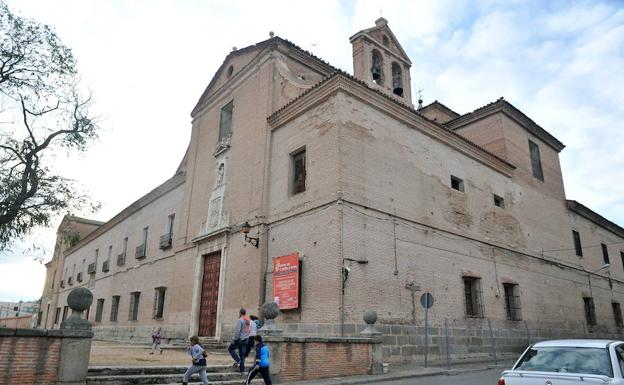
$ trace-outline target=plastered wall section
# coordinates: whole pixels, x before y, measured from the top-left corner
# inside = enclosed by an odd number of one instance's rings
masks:
[[[310,109],[291,121],[271,131],[268,213],[267,287],[266,296],[270,300],[273,294],[272,275],[274,257],[298,252],[303,261],[301,304],[300,309],[284,311],[281,322],[337,322],[341,318],[336,305],[340,300],[340,210],[337,204],[339,160],[338,133],[334,100],[331,96],[322,104]],[[291,154],[306,148],[306,188],[304,192],[292,194],[293,163]]]
[[[248,220],[253,226],[263,221],[267,214],[262,212],[263,202],[267,201],[268,184],[265,167],[268,167],[269,135],[266,118],[270,112],[295,97],[320,80],[321,75],[300,62],[289,57],[279,50],[269,50],[259,55],[239,76],[235,76],[210,98],[194,119],[189,170],[192,183],[188,184],[185,194],[185,238],[188,245],[195,238],[205,233],[203,229],[208,217],[209,202],[215,186],[216,171],[219,162],[225,160],[224,192],[221,228],[230,226],[232,233],[221,262],[228,268],[222,268],[220,302],[220,319],[227,334],[227,327],[237,318],[239,308],[244,307],[253,313],[257,313],[260,300],[260,293],[264,288],[262,268],[266,265],[266,235],[260,235],[261,248],[257,249],[244,241],[239,225]],[[220,110],[228,101],[233,101],[232,133],[227,150],[221,154],[215,154],[218,140]],[[259,230],[255,226],[251,235]]]
[[[597,257],[578,259],[574,251],[574,245],[571,231],[581,224],[575,222],[576,215],[568,211],[565,201],[566,197],[558,153],[543,141],[529,132],[505,114],[497,113],[458,129],[457,132],[517,166],[513,176],[513,181],[523,188],[522,197],[518,196],[523,206],[530,210],[521,210],[525,214],[522,219],[531,229],[532,236],[527,238],[527,250],[551,250],[547,255],[573,264],[577,264],[590,271],[596,270],[602,266],[602,253],[599,247],[587,252]],[[539,145],[544,181],[541,181],[533,176],[529,150],[529,140]],[[610,272],[620,280],[624,279],[624,270],[615,268]],[[585,225],[593,234],[599,227],[585,220]],[[602,239],[612,239],[614,234],[603,229],[606,232]],[[619,250],[611,250],[614,255],[619,258]],[[600,244],[602,242],[594,242],[590,245]],[[588,232],[576,230],[582,233]]]
[[[580,328],[584,320],[582,296],[589,287],[587,274],[577,269],[563,269],[541,261],[537,252],[532,258],[512,251],[527,249],[538,243],[528,240],[541,230],[551,232],[539,237],[541,247],[570,247],[570,236],[566,234],[565,242],[546,242],[570,231],[561,202],[550,199],[551,206],[544,203],[533,206],[538,197],[547,200],[547,194],[536,192],[446,147],[345,95],[338,97],[343,125],[341,129],[342,183],[345,200],[355,204],[345,204],[344,241],[345,258],[370,260],[368,265],[353,264],[346,290],[345,311],[349,320],[358,320],[366,307],[377,307],[381,322],[418,322],[423,319],[420,304],[413,305],[410,291],[405,286],[411,282],[432,293],[439,301],[431,320],[439,325],[446,317],[466,323],[485,321],[468,319],[465,314],[462,276],[466,274],[481,277],[484,315],[504,323],[511,322],[506,320],[502,282],[508,282],[520,284],[523,319],[546,324],[555,319],[571,328]],[[450,174],[460,176],[465,182],[465,192],[450,189]],[[492,193],[506,197],[506,209],[493,206]],[[597,309],[598,317],[606,317],[604,322],[613,328],[613,315],[605,309]],[[508,246],[510,251],[488,245],[492,241]],[[592,285],[608,289],[607,281],[602,279]],[[407,219],[393,221],[389,213]],[[545,223],[542,230],[533,217]],[[609,295],[607,291],[600,296],[608,302]],[[528,200],[522,197],[529,195],[536,198]]]
[[[232,121],[232,135],[229,141],[230,148],[224,153],[225,165],[225,191],[222,214],[225,226],[240,224],[248,220],[252,223],[255,216],[261,215],[262,204],[265,198],[265,168],[267,164],[268,134],[266,118],[270,113],[309,88],[321,79],[321,75],[277,50],[267,50],[253,60],[242,73],[235,75],[207,100],[201,110],[194,116],[189,161],[189,184],[185,195],[184,212],[185,235],[187,243],[202,233],[202,227],[208,217],[208,205],[215,182],[218,163],[215,154],[219,140],[220,109],[232,100],[234,106]]]

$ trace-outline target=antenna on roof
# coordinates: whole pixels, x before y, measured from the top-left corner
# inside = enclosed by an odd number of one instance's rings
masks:
[[[275,32],[271,31],[269,33],[270,38],[273,38],[274,37],[274,33]]]
[[[418,96],[418,110],[422,109],[423,107],[422,92],[424,91],[420,86],[417,92]]]

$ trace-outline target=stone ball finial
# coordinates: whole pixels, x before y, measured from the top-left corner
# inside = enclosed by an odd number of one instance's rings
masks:
[[[364,312],[363,319],[367,325],[371,325],[377,322],[377,315],[376,311],[372,310],[367,310]]]
[[[279,314],[279,307],[277,303],[273,302],[265,302],[261,307],[261,315],[264,319],[271,320],[275,319]]]
[[[80,287],[72,290],[68,296],[67,299],[68,306],[73,310],[81,312],[89,308],[93,301],[93,296],[90,290]]]

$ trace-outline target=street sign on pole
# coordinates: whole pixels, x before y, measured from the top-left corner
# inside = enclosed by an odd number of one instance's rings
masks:
[[[429,344],[428,329],[428,309],[434,304],[434,298],[428,291],[421,296],[420,301],[425,310],[425,346],[424,363],[424,367],[427,368],[428,366],[428,348]]]

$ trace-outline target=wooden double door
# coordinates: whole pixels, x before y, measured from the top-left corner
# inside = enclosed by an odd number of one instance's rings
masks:
[[[199,336],[215,336],[216,332],[217,314],[219,291],[221,252],[217,252],[204,256],[203,277],[202,285],[200,309],[199,328],[198,332]]]

